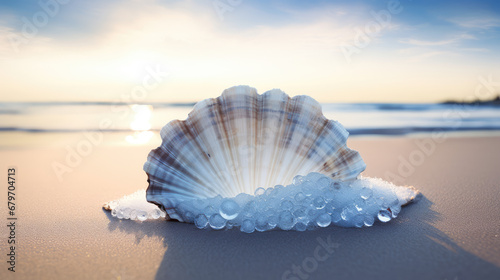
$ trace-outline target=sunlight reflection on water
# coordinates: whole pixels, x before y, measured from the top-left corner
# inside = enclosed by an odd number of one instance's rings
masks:
[[[150,141],[154,134],[151,130],[151,124],[150,120],[152,115],[153,107],[149,105],[141,105],[135,104],[130,107],[135,114],[133,121],[130,124],[130,129],[135,132],[131,135],[127,135],[125,139],[128,143],[133,144],[144,144]]]

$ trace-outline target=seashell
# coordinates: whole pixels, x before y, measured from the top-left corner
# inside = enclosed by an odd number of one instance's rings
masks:
[[[323,116],[320,104],[312,98],[303,95],[292,98],[280,90],[275,89],[259,95],[255,89],[247,86],[239,86],[226,89],[218,98],[208,99],[198,102],[185,121],[174,120],[168,123],[161,131],[162,145],[150,152],[144,170],[148,176],[147,200],[157,205],[166,211],[169,217],[181,221],[187,220],[176,209],[182,201],[220,196],[225,197],[234,197],[241,193],[254,194],[257,189],[290,184],[295,176],[316,172],[341,181],[354,181],[366,166],[360,155],[346,146],[348,133],[339,122],[327,119]]]

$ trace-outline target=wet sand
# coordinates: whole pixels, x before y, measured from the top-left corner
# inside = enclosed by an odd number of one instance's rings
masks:
[[[1,252],[0,279],[295,279],[500,279],[500,137],[452,137],[438,143],[430,138],[351,138],[348,146],[359,151],[367,164],[364,176],[381,177],[402,185],[413,185],[424,194],[419,201],[404,208],[397,219],[385,224],[379,222],[370,228],[357,229],[330,227],[307,232],[281,231],[247,234],[235,230],[221,231],[198,230],[191,224],[160,221],[142,223],[116,220],[100,208],[103,203],[146,187],[146,174],[141,170],[147,154],[153,146],[134,147],[101,145],[96,147],[59,180],[52,169],[53,162],[65,163],[66,152],[64,146],[31,149],[21,148],[0,150],[0,187],[7,189],[7,166],[17,166],[16,273],[7,271],[7,226],[2,226],[0,232]],[[0,191],[0,200],[3,220],[7,224],[6,191]]]

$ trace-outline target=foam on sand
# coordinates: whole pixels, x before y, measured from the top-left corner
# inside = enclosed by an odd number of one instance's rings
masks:
[[[362,177],[351,182],[345,182],[328,177],[322,174],[313,172],[305,176],[296,176],[291,184],[286,186],[278,185],[267,189],[258,188],[253,195],[244,193],[231,198],[224,198],[220,196],[187,200],[179,202],[174,209],[169,209],[168,213],[171,218],[181,221],[195,224],[200,229],[211,228],[216,230],[237,227],[244,232],[264,231],[276,229],[302,231],[319,227],[326,227],[332,224],[344,227],[368,227],[373,225],[376,220],[387,222],[398,216],[402,206],[415,199],[418,191],[411,187],[401,187],[377,178]],[[147,202],[145,190],[140,190],[132,194],[106,204],[105,208],[112,211],[112,215],[120,219],[129,219],[141,221],[166,217],[166,213],[155,205]]]

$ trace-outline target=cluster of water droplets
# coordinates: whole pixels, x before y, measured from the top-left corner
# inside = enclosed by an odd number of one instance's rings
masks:
[[[349,183],[333,179],[318,173],[311,173],[306,176],[296,176],[291,184],[285,187],[281,185],[266,189],[258,188],[253,195],[242,193],[232,198],[216,197],[184,201],[178,204],[175,210],[183,221],[195,224],[197,228],[204,229],[209,228],[217,230],[238,227],[242,232],[251,233],[255,231],[266,231],[275,229],[303,231],[320,227],[326,227],[332,224],[345,227],[357,227],[372,226],[376,220],[387,222],[397,217],[401,209],[401,204],[406,203],[415,193],[408,189],[374,178],[362,178]]]
[[[306,176],[297,176],[293,179],[293,183],[287,186],[278,185],[267,189],[258,188],[253,195],[244,193],[231,198],[224,198],[220,196],[188,200],[178,203],[174,209],[178,219],[182,221],[195,224],[200,229],[213,229],[218,230],[236,227],[243,232],[266,231],[275,229],[303,231],[321,227],[326,227],[332,224],[344,227],[368,227],[373,225],[375,221],[388,222],[399,214],[402,205],[414,198],[418,192],[412,188],[395,186],[394,184],[375,178],[362,178],[349,182],[337,180],[318,173],[311,173]],[[165,218],[166,213],[153,204],[146,202],[146,190],[140,190],[132,194],[108,203],[104,207],[111,211],[112,216],[121,219],[128,219],[140,221]]]
[[[146,201],[146,190],[140,190],[130,195],[128,195],[118,200],[111,201],[104,206],[107,209],[111,210],[111,215],[117,218],[122,219],[128,219],[140,221],[144,221],[150,219],[157,219],[166,217],[166,213],[158,208],[157,206]]]

